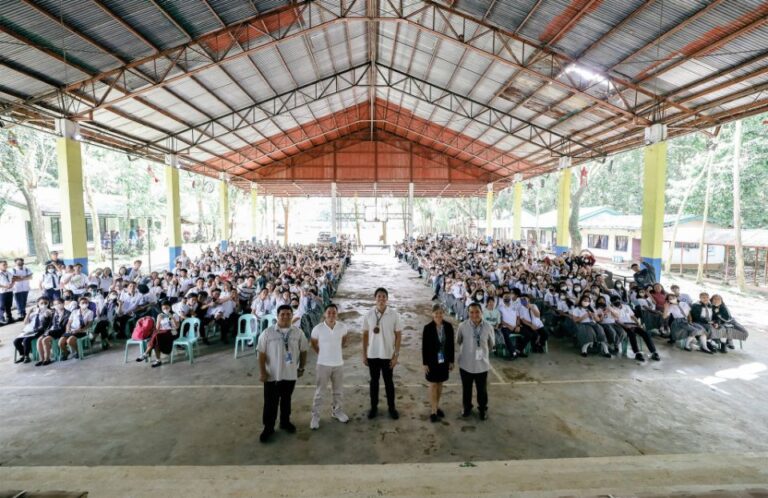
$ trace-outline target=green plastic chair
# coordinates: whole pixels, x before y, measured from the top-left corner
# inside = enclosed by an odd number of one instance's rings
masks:
[[[77,343],[78,359],[83,361],[85,354],[86,349],[92,355],[92,342],[88,334],[86,336],[77,339]]]
[[[179,338],[174,340],[170,363],[173,364],[177,346],[183,347],[191,365],[194,360],[194,350],[199,347],[201,321],[196,318],[187,318],[181,323]]]
[[[529,342],[526,346],[523,352],[526,354],[530,355],[532,347],[531,346],[531,342]],[[524,337],[520,334],[516,334],[512,333],[514,334],[510,334],[510,337],[515,339],[515,347],[518,338]],[[548,351],[548,347],[545,343],[545,351]]]
[[[140,350],[140,355],[144,355],[149,341],[149,339],[140,340],[136,340],[131,338],[127,339],[125,344],[124,363],[127,363],[128,359],[128,350],[130,345],[138,345]]]
[[[238,318],[237,334],[235,340],[235,345],[234,358],[237,359],[238,349],[245,351],[246,346],[249,341],[256,342],[259,335],[257,318],[252,314],[244,314]]]
[[[277,321],[276,315],[271,313],[265,315],[260,319],[258,319],[257,324],[258,326],[257,335],[260,335],[265,329],[271,325],[275,324]],[[264,321],[268,321],[267,322],[266,328],[263,324]]]
[[[37,348],[37,338],[36,338],[32,340],[30,345],[31,349],[32,356],[32,360],[36,362],[39,361],[39,354]],[[18,356],[18,352],[14,347],[14,364],[17,360],[19,355]]]

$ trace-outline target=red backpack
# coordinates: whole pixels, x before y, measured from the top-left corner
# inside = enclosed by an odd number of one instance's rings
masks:
[[[137,340],[143,340],[147,339],[151,337],[154,331],[155,326],[153,318],[148,316],[140,318],[136,324],[132,333],[132,339]]]

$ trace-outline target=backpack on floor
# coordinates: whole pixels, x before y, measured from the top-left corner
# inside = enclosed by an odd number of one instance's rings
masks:
[[[154,329],[154,322],[153,318],[149,316],[146,316],[139,319],[136,324],[133,331],[132,335],[132,339],[137,340],[144,340],[149,338],[152,336]]]

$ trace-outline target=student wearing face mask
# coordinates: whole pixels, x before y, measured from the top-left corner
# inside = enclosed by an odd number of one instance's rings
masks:
[[[66,310],[62,299],[54,299],[54,308],[49,328],[43,334],[38,341],[37,346],[40,359],[34,366],[41,366],[51,364],[51,354],[52,344],[54,340],[58,341],[64,334],[71,314]]]
[[[623,328],[627,335],[636,361],[645,362],[645,356],[639,350],[637,339],[638,334],[642,338],[651,353],[651,359],[655,361],[660,361],[660,358],[650,334],[642,328],[641,324],[629,305],[621,301],[618,297],[614,296],[611,300],[611,304],[607,309],[617,323]]]
[[[662,313],[656,310],[656,302],[649,296],[649,292],[645,289],[639,287],[636,292],[635,298],[632,302],[637,315],[640,319],[644,326],[645,330],[651,334],[658,333],[662,325]]]
[[[599,296],[596,302],[596,312],[599,318],[598,322],[605,332],[609,345],[610,352],[617,354],[621,345],[626,337],[626,332],[617,321],[617,318],[608,306],[604,296]]]
[[[537,306],[533,303],[530,295],[522,295],[519,300],[519,311],[522,335],[528,338],[532,346],[531,350],[535,353],[544,353],[548,338],[548,335],[541,319],[541,314]]]
[[[692,345],[695,340],[698,340],[700,347],[700,351],[709,354],[714,354],[707,345],[707,331],[699,324],[691,322],[691,315],[690,308],[687,304],[679,302],[676,296],[668,294],[663,313],[663,318],[669,322],[671,331],[671,341],[685,340],[684,349],[688,351],[692,351]]]
[[[46,266],[45,272],[42,277],[40,283],[40,289],[44,294],[48,300],[49,304],[54,299],[60,296],[60,277],[54,264]]]
[[[25,318],[22,332],[14,341],[14,346],[19,353],[19,358],[15,363],[27,363],[31,362],[30,356],[32,353],[31,346],[33,340],[39,338],[50,325],[52,312],[48,307],[48,301],[46,297],[39,297],[37,304]]]
[[[137,362],[146,362],[151,356],[153,351],[155,354],[155,360],[151,363],[151,367],[154,368],[161,366],[161,354],[171,355],[173,347],[173,342],[178,336],[178,331],[180,323],[178,316],[173,313],[170,302],[164,300],[161,304],[161,310],[157,317],[156,321],[155,330],[149,341],[145,353],[136,359]]]
[[[111,346],[109,339],[110,331],[113,325],[119,307],[118,300],[118,293],[113,290],[108,293],[106,298],[98,305],[96,312],[96,319],[97,323],[94,329],[94,335],[100,337],[102,350],[108,350]]]
[[[520,344],[517,344],[519,338],[514,335],[521,333],[518,305],[513,302],[511,292],[507,291],[503,294],[502,303],[497,307],[501,317],[500,329],[508,355],[507,360],[515,360],[520,354],[521,349]]]
[[[61,360],[66,361],[71,353],[74,358],[78,358],[77,340],[86,336],[88,328],[94,320],[94,314],[89,308],[89,300],[84,297],[79,299],[77,310],[71,312],[67,323],[65,332],[59,340],[59,346],[61,353]]]
[[[599,318],[598,315],[592,306],[588,297],[582,297],[579,302],[579,306],[575,306],[570,310],[571,319],[575,322],[576,328],[576,336],[577,342],[580,348],[582,357],[587,357],[589,348],[595,343],[599,344],[602,351],[602,357],[611,358],[605,333],[601,326],[596,323]]]
[[[629,303],[629,296],[623,281],[618,279],[614,283],[613,288],[609,291],[610,298],[617,297],[624,303]]]

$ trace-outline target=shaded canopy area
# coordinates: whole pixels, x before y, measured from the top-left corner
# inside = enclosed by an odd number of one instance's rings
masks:
[[[216,177],[222,174],[244,188],[256,181],[261,192],[283,195],[328,195],[330,181],[337,181],[341,194],[379,191],[402,195],[414,181],[417,196],[470,195],[483,192],[490,181],[498,191],[513,180],[551,172],[566,155],[576,164],[643,145],[645,127],[656,122],[668,124],[670,137],[705,129],[768,110],[768,2],[761,0],[620,1],[594,0],[313,0],[4,0],[0,18],[0,116],[3,120],[52,130],[55,118],[65,117],[80,122],[82,139],[162,162],[167,154],[178,154],[183,168]]]

